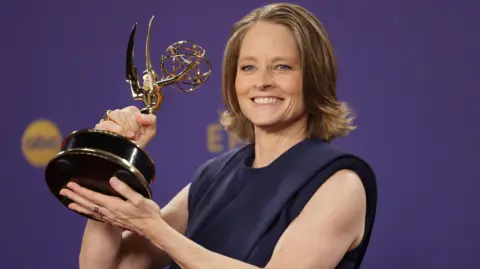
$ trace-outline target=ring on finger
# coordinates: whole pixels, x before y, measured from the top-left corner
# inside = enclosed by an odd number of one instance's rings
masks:
[[[93,212],[95,213],[99,213],[100,206],[98,205],[94,205]]]
[[[110,120],[110,112],[111,114],[112,110],[107,110],[102,118],[103,122],[104,121]]]

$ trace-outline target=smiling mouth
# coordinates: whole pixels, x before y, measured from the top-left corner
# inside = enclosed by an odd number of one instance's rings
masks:
[[[284,100],[285,99],[274,97],[257,97],[255,98],[251,98],[252,101],[257,104],[272,104],[280,102]]]

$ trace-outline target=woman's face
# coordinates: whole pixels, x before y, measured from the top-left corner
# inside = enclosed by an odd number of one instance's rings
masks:
[[[304,118],[305,112],[305,107],[303,99],[301,61],[299,51],[294,37],[288,28],[283,25],[265,22],[258,22],[245,35],[240,49],[235,86],[239,104],[244,115],[258,128],[270,131],[284,128]]]

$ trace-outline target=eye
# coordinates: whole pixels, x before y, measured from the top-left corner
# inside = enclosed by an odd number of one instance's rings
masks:
[[[242,66],[240,69],[243,71],[251,71],[255,68],[251,65],[244,65],[246,66]]]
[[[289,70],[292,68],[290,66],[281,64],[282,65],[278,65],[277,68],[281,70]]]

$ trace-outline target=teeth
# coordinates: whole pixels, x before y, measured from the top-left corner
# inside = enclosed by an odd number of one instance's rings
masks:
[[[257,97],[259,98],[254,98],[253,101],[258,104],[267,104],[276,103],[281,101],[281,99],[270,97]]]

